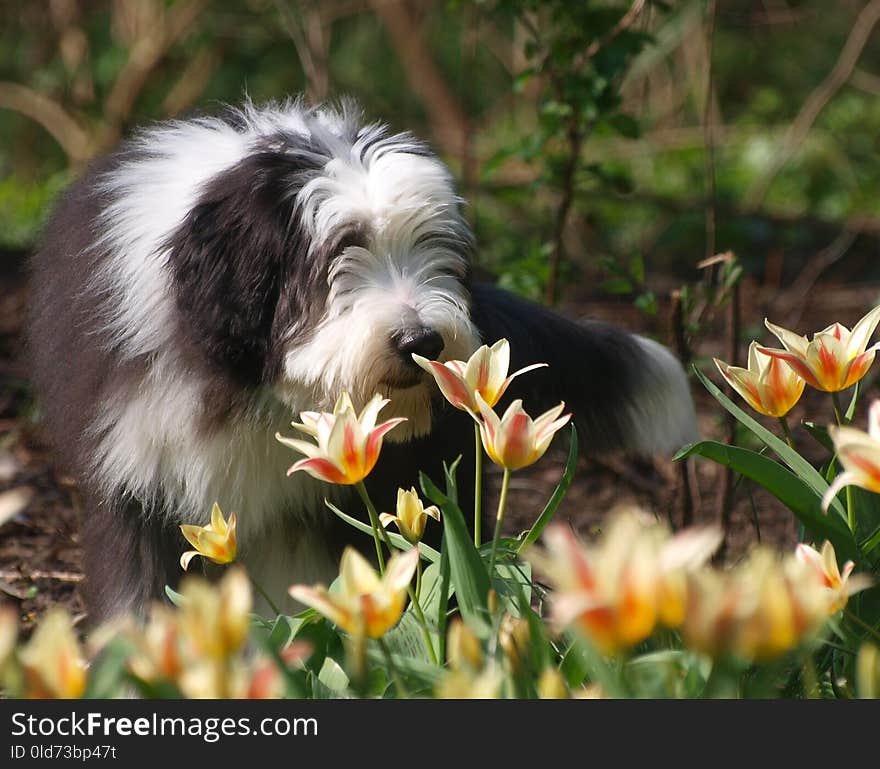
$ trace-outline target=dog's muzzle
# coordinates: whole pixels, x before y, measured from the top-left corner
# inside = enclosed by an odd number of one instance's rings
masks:
[[[445,345],[442,335],[432,328],[424,326],[416,326],[401,330],[392,336],[391,343],[402,365],[399,373],[386,383],[400,389],[415,386],[424,380],[424,372],[413,360],[412,355],[416,354],[431,360],[436,359],[444,349]]]

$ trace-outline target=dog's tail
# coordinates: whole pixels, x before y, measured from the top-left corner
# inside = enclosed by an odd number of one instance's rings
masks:
[[[642,455],[671,452],[697,437],[695,412],[686,376],[680,363],[668,349],[655,341],[629,333],[606,323],[595,321],[576,322],[498,288],[476,283],[472,288],[472,317],[486,344],[506,337],[511,344],[511,371],[532,363],[546,362],[550,367],[538,369],[514,380],[505,399],[522,398],[527,411],[534,416],[562,400],[573,413],[583,451],[591,454],[618,449]]]

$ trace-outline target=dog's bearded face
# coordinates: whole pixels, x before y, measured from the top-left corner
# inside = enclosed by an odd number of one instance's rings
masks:
[[[377,392],[390,399],[381,417],[405,416],[408,420],[388,436],[393,441],[426,434],[430,428],[432,396],[437,396],[433,380],[412,361],[412,352],[435,360],[466,359],[478,344],[477,333],[469,318],[467,288],[471,234],[458,212],[458,202],[445,169],[432,157],[392,150],[363,153],[358,161],[336,158],[298,192],[296,212],[310,244],[306,258],[324,266],[310,271],[314,284],[307,287],[314,306],[309,314],[293,318],[282,334],[282,358],[278,391],[295,408],[306,398],[317,408],[330,411],[340,392],[349,392],[357,409]]]
[[[100,181],[99,191],[110,201],[100,215],[106,259],[99,272],[108,336],[124,358],[149,361],[154,376],[169,380],[195,367],[199,374],[187,380],[197,391],[178,396],[184,412],[197,400],[207,405],[196,429],[221,427],[242,401],[269,388],[296,417],[302,410],[330,410],[344,390],[359,409],[377,392],[390,399],[381,417],[406,416],[407,420],[388,437],[400,441],[429,432],[432,398],[440,397],[432,379],[413,363],[412,353],[439,360],[466,359],[479,343],[469,315],[469,267],[474,238],[459,211],[461,203],[445,166],[409,134],[389,134],[383,126],[361,124],[357,115],[305,111],[290,105],[280,111],[248,108],[226,120],[211,119],[148,133]]]

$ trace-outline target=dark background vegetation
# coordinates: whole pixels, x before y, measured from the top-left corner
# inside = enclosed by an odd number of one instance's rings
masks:
[[[573,315],[600,316],[659,339],[716,378],[710,357],[740,361],[750,338],[768,342],[763,317],[807,334],[838,321],[850,326],[880,299],[880,44],[880,0],[578,0],[300,0],[5,0],[0,6],[0,592],[20,604],[26,621],[52,601],[79,606],[78,502],[74,486],[54,464],[38,428],[39,407],[29,390],[19,331],[27,298],[26,263],[55,196],[90,161],[144,123],[216,108],[249,96],[255,103],[304,92],[312,102],[354,95],[368,117],[424,137],[452,167],[478,237],[480,274]],[[650,462],[611,457],[583,463],[562,513],[580,528],[591,528],[613,504],[633,500],[676,523],[722,519],[728,530],[729,558],[760,538],[788,546],[798,537],[793,518],[763,493],[704,462],[686,470],[661,458]],[[514,484],[520,524],[532,519],[558,480],[558,456]],[[694,389],[704,436],[737,437],[697,384]],[[830,405],[809,392],[792,417],[829,421]],[[809,455],[811,438],[797,431],[798,446]]]

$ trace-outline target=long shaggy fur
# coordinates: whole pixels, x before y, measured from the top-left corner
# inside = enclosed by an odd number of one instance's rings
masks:
[[[694,436],[694,417],[685,377],[675,358],[662,346],[602,323],[576,323],[493,287],[471,283],[472,238],[447,168],[408,133],[392,135],[381,125],[364,125],[351,107],[334,110],[287,103],[151,127],[95,166],[61,199],[34,260],[30,339],[34,376],[50,431],[87,497],[84,536],[88,598],[94,618],[141,607],[179,577],[178,556],[184,548],[179,522],[206,523],[213,501],[238,514],[240,555],[263,586],[281,597],[289,584],[331,578],[343,543],[355,537],[324,508],[324,497],[346,504],[351,491],[285,472],[295,457],[273,438],[304,410],[329,410],[344,389],[359,407],[377,391],[392,399],[381,417],[404,416],[409,420],[393,432],[369,485],[382,509],[391,509],[396,488],[414,483],[419,469],[435,474],[441,462],[473,451],[469,417],[445,406],[430,378],[411,363],[409,340],[440,340],[442,359],[466,359],[479,344],[509,338],[514,366],[544,361],[551,366],[518,379],[508,398],[522,397],[533,414],[565,399],[590,450],[622,449],[645,453],[669,450]]]

